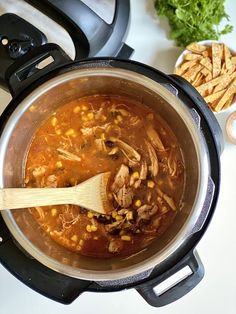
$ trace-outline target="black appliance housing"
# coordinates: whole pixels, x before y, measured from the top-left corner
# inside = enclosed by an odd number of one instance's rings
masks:
[[[144,273],[121,280],[98,282],[75,279],[56,272],[46,267],[33,258],[19,246],[13,238],[0,215],[0,261],[3,266],[16,277],[31,288],[45,296],[61,303],[69,304],[85,291],[102,292],[108,292],[131,288],[135,288],[146,301],[153,306],[159,307],[174,301],[181,297],[194,288],[203,277],[204,273],[204,268],[195,250],[195,246],[204,234],[214,212],[218,198],[220,183],[220,156],[223,144],[221,131],[217,122],[211,111],[207,109],[203,99],[193,87],[183,79],[175,75],[167,75],[157,70],[143,64],[128,60],[120,60],[127,59],[133,50],[122,43],[125,33],[114,43],[109,36],[112,49],[108,49],[109,39],[100,49],[96,50],[96,42],[89,42],[90,36],[83,27],[75,34],[73,17],[66,17],[63,22],[73,39],[76,49],[76,60],[72,61],[58,45],[46,43],[46,36],[23,20],[13,15],[0,16],[0,39],[7,38],[9,42],[0,53],[1,62],[4,66],[0,71],[0,78],[5,88],[9,88],[13,98],[0,118],[1,130],[11,114],[20,102],[38,86],[53,77],[66,72],[84,67],[98,67],[105,64],[115,68],[122,68],[142,74],[156,82],[172,86],[178,90],[178,96],[190,109],[194,108],[201,118],[201,130],[208,146],[211,177],[215,185],[212,201],[207,213],[203,227],[189,238],[175,254],[153,269],[151,273]],[[157,296],[153,288],[186,266],[190,266],[192,274],[162,294]],[[35,5],[48,14],[53,11],[52,15],[55,19],[61,16],[61,11],[72,12],[66,0],[67,8],[60,8],[59,1],[40,1],[40,5],[37,1],[26,0],[30,3]],[[116,2],[118,10],[124,9],[127,18],[129,14],[129,1],[121,0]],[[42,69],[38,69],[37,65],[51,55],[54,61]],[[79,1],[70,0],[74,4],[84,5]],[[81,39],[84,44],[83,49],[80,50]],[[100,57],[89,59],[89,57],[96,55]],[[3,27],[8,20],[8,27]],[[129,22],[126,18],[126,28]],[[111,54],[117,57],[112,59]],[[17,32],[16,25],[19,27]]]

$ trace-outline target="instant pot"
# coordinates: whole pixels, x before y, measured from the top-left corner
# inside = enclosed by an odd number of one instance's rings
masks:
[[[111,24],[106,23],[95,13],[83,1],[73,0],[61,3],[55,0],[27,1],[63,24],[72,37],[76,50],[75,61],[71,60],[61,48],[55,44],[47,43],[47,38],[41,31],[14,14],[6,14],[0,17],[0,60],[1,64],[0,77],[3,86],[9,89],[13,98],[1,116],[0,161],[0,187],[19,187],[23,185],[24,162],[31,139],[39,125],[59,107],[68,102],[79,97],[95,94],[117,94],[137,100],[152,108],[166,121],[175,134],[180,144],[185,162],[186,178],[182,207],[170,228],[144,251],[124,259],[118,257],[104,260],[80,256],[58,245],[43,232],[26,209],[4,211],[0,216],[0,262],[17,278],[36,291],[56,301],[66,304],[70,303],[85,291],[108,292],[131,288],[135,288],[148,303],[157,307],[165,305],[178,299],[195,287],[203,277],[204,269],[195,247],[207,228],[215,209],[219,193],[220,181],[220,157],[223,147],[222,133],[213,113],[208,109],[204,100],[188,82],[176,75],[168,75],[148,66],[128,59],[133,49],[123,43],[129,21],[129,1],[121,0],[115,2],[114,16]],[[191,272],[172,286],[157,294],[155,287],[187,266]]]

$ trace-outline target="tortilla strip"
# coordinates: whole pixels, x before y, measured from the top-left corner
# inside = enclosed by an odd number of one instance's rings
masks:
[[[188,61],[182,64],[182,66],[180,67],[182,70],[186,70],[194,65],[195,65],[196,61],[195,63],[195,60],[191,60],[193,61]]]
[[[226,68],[227,70],[231,70],[232,69],[231,54],[229,49],[225,44],[224,47],[224,56]]]
[[[223,74],[225,75],[222,75],[213,79],[212,80],[205,83],[201,85],[197,88],[198,92],[201,94],[209,88],[212,87],[216,86],[218,84],[223,81],[228,80],[230,76],[227,74]]]
[[[214,89],[214,87],[210,87],[207,92],[207,95],[211,95]]]
[[[213,66],[212,71],[213,78],[217,77],[220,74],[221,70],[221,60],[222,50],[221,45],[213,42],[212,45],[212,62]]]
[[[185,53],[184,59],[187,61],[197,60],[202,58],[201,55],[193,53],[187,53],[186,55]]]
[[[232,103],[235,96],[235,94],[232,94],[225,104],[222,109],[226,109],[229,108]]]
[[[204,97],[204,98],[207,103],[211,103],[216,100],[220,98],[226,91],[226,89],[219,91],[213,94],[209,95],[206,97]]]
[[[206,57],[207,58],[204,58],[200,60],[200,64],[201,64],[210,71],[212,71],[212,64],[210,58]]]
[[[221,99],[218,103],[216,107],[214,108],[217,112],[221,110],[231,96],[232,94],[236,93],[236,79],[234,79]]]
[[[202,53],[203,58],[210,56],[209,55],[209,54],[208,50],[204,51]]]
[[[190,44],[185,48],[188,50],[193,52],[194,53],[199,53],[197,54],[201,53],[207,49],[207,47],[202,45],[200,45],[196,43],[192,43]]]
[[[232,64],[235,65],[236,65],[236,56],[233,56],[231,59]]]
[[[196,63],[196,61],[194,60],[190,61],[188,61],[184,62],[181,66],[178,67],[180,71],[177,72],[179,73],[175,73],[180,75],[184,74],[185,71],[189,69],[189,68],[194,66]]]
[[[203,77],[203,75],[200,71],[196,76],[193,82],[192,83],[193,86],[196,87],[200,85],[202,81]]]
[[[225,62],[224,62],[221,68],[221,73],[219,74],[223,75],[221,74],[226,74],[227,73],[226,66]]]
[[[207,82],[211,80],[212,80],[212,73],[210,73],[206,76],[205,81]]]
[[[232,68],[230,70],[229,69],[227,73],[229,74],[233,74],[235,72],[236,66],[232,64]]]
[[[215,92],[225,89],[230,83],[235,77],[236,79],[236,72],[232,73],[231,75],[227,74],[224,74],[227,76],[226,79],[222,79],[222,81],[215,87],[214,92]]]
[[[205,77],[210,73],[211,75],[211,71],[206,68],[203,68],[201,71],[201,72]]]
[[[199,64],[197,64],[195,65],[188,70],[183,76],[186,80],[191,81],[193,81],[195,78],[197,74],[202,68],[203,66]]]

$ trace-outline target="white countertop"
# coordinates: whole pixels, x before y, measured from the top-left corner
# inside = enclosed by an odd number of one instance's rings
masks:
[[[122,313],[149,314],[147,313],[182,314],[217,313],[232,314],[236,313],[236,226],[235,184],[236,180],[236,147],[225,139],[225,149],[221,157],[222,173],[221,189],[218,204],[214,216],[206,233],[196,248],[205,267],[205,277],[190,293],[179,300],[167,306],[157,309],[150,306],[144,301],[134,289],[113,293],[84,293],[70,305],[65,306],[52,301],[31,290],[16,279],[0,265],[0,314],[39,314],[43,313],[58,314],[92,313],[103,314],[109,313],[118,314]],[[175,47],[173,42],[167,39],[168,27],[167,23],[156,18],[153,7],[153,0],[131,0],[131,21],[129,34],[126,42],[136,50],[132,58],[152,66],[167,73],[172,72],[173,66],[181,49]],[[7,12],[18,13],[46,33],[50,41],[54,41],[63,46],[69,55],[73,55],[73,46],[67,34],[52,21],[38,13],[36,20],[29,6],[24,4],[22,0],[0,0],[0,14]],[[235,28],[233,33],[220,38],[236,50],[236,2],[232,0],[226,0],[226,10],[231,17],[231,22]],[[0,112],[10,99],[9,95],[0,88]],[[223,128],[228,114],[219,114],[217,117]]]

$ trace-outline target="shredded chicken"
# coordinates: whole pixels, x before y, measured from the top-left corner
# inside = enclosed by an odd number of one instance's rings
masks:
[[[36,208],[35,206],[35,209],[37,212],[39,216],[39,220],[44,220],[45,216],[44,209],[43,211],[42,207],[37,206]]]
[[[139,188],[142,182],[140,178],[139,180],[135,181],[134,185],[133,185],[135,189]]]
[[[107,150],[104,140],[100,139],[95,139],[94,141],[96,148],[100,151],[106,152]]]
[[[127,110],[121,108],[116,110],[121,113],[121,115],[125,117],[130,116],[130,112]]]
[[[171,208],[174,212],[177,209],[175,204],[172,198],[163,192],[162,192],[160,188],[157,188],[157,192],[160,197],[162,197]]]
[[[137,116],[132,117],[130,119],[130,123],[132,126],[136,126],[137,127],[140,123],[141,125],[141,121],[139,117]]]
[[[155,205],[153,206],[145,204],[146,205],[144,205],[137,209],[138,219],[137,221],[139,222],[141,220],[150,220],[152,216],[156,214],[158,210],[158,207]]]
[[[81,161],[81,158],[78,156],[63,149],[59,148],[57,148],[57,150],[59,154],[60,157],[67,160],[76,161]]]
[[[151,164],[149,168],[154,178],[158,173],[159,167],[158,163],[158,159],[157,158],[156,153],[152,145],[147,141],[145,141],[146,145],[147,146],[150,159]]]
[[[122,151],[128,159],[134,162],[139,162],[141,159],[141,155],[132,147],[123,141],[117,138],[111,137],[110,140],[111,141],[115,143]]]
[[[146,130],[147,135],[151,142],[155,149],[156,148],[158,150],[165,150],[165,148],[162,142],[160,137],[153,127],[154,126],[149,125]]]
[[[56,176],[52,174],[53,175],[49,175],[46,180],[46,187],[51,187],[56,188],[57,186],[57,178]]]
[[[134,194],[131,188],[124,185],[123,186],[123,187],[118,190],[118,191],[114,196],[117,202],[122,208],[126,208],[130,206],[132,203],[132,199],[133,201]]]
[[[130,112],[127,110],[131,109],[126,105],[121,103],[119,104],[113,104],[112,106],[111,113],[112,111],[116,111],[118,112],[122,115],[125,116],[125,117],[130,115]],[[124,109],[125,108],[127,109]]]
[[[34,168],[34,170],[32,172],[33,176],[36,178],[40,176],[43,176],[45,174],[46,170],[46,166],[41,166]]]
[[[59,214],[59,218],[61,221],[62,225],[64,229],[68,229],[78,221],[79,221],[80,217],[80,214],[76,211],[73,210],[74,207],[70,205],[65,205],[64,208],[64,212],[61,214]]]
[[[145,160],[143,161],[142,161],[140,173],[140,179],[142,180],[146,180],[147,176],[147,164]]]
[[[109,244],[108,249],[109,252],[112,253],[118,253],[120,251],[122,243],[120,240],[116,239],[112,239]]]
[[[123,220],[112,222],[114,223],[106,224],[105,226],[106,232],[107,230],[110,234],[111,233],[118,229],[121,229],[122,224],[124,223],[124,218]]]
[[[128,184],[129,180],[129,169],[126,165],[122,164],[119,169],[114,179],[114,181],[111,187],[111,190],[116,193],[120,188],[126,184]]]
[[[115,148],[112,148],[110,152],[109,151],[108,155],[114,155],[118,153],[119,149],[118,147],[113,147]]]
[[[171,149],[169,155],[167,163],[168,168],[170,176],[172,176],[172,177],[176,175],[177,171],[177,164],[176,155],[174,149]]]
[[[111,126],[111,123],[106,123],[106,124],[99,126],[90,127],[82,128],[80,130],[82,134],[86,137],[88,136],[92,136],[95,135],[96,130],[101,129],[101,130],[105,130],[110,124]]]

